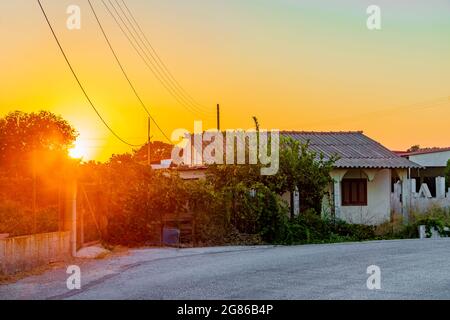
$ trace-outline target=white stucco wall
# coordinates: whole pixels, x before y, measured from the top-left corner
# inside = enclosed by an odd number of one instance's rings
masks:
[[[391,208],[391,171],[388,169],[383,169],[377,171],[373,180],[367,182],[367,206],[341,206],[340,218],[350,223],[376,225],[390,220]],[[354,169],[349,169],[343,178],[363,178],[368,176],[363,171]]]
[[[391,177],[390,170],[384,169],[377,172],[373,180],[367,182],[367,206],[341,206],[341,218],[351,223],[368,224],[379,224],[390,220],[390,187]],[[349,170],[343,178],[358,178],[362,176],[358,170]]]
[[[445,167],[447,163],[447,162],[450,158],[450,151],[445,151],[443,152],[436,152],[432,153],[424,154],[413,155],[409,156],[409,160],[426,167]]]

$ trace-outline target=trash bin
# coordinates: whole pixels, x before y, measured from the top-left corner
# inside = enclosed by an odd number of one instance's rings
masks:
[[[176,228],[166,227],[164,227],[163,230],[163,244],[166,245],[177,245],[179,244],[180,234],[180,230]]]

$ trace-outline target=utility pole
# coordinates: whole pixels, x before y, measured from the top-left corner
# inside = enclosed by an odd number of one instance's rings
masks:
[[[217,115],[217,130],[220,131],[220,107],[218,103],[217,105],[217,111],[216,109]]]
[[[148,134],[147,152],[147,156],[148,166],[151,167],[151,157],[150,159],[151,145],[150,147],[151,140],[150,136],[151,132],[151,120],[149,116],[148,119],[148,131],[147,136]]]
[[[71,254],[75,258],[77,250],[77,170],[77,165],[74,161],[70,161],[65,167],[64,188],[64,214],[62,224],[62,231],[70,231],[70,242]]]
[[[33,233],[36,234],[37,232],[37,208],[36,204],[37,200],[37,186],[36,159],[36,151],[34,146],[33,145],[32,156],[32,204],[33,224]]]
[[[69,194],[70,226],[71,233],[70,237],[71,251],[73,257],[75,257],[77,252],[77,178],[74,174],[69,182]]]

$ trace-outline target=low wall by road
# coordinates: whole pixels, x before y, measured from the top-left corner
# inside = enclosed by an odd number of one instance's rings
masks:
[[[38,266],[47,264],[52,262],[61,261],[70,257],[70,232],[54,232],[52,233],[47,233],[0,239],[0,274],[12,274],[17,272],[26,271]]]
[[[408,197],[411,212],[416,213],[425,213],[432,208],[443,208],[450,209],[450,187],[445,191],[445,178],[441,177],[436,177],[436,195],[433,197],[427,184],[425,183],[420,185],[419,192],[415,192],[416,188],[416,181],[413,179],[409,181],[410,185],[411,191]],[[394,185],[394,191],[391,195],[391,209],[393,212],[400,213],[402,208],[401,197],[402,191],[400,182]]]

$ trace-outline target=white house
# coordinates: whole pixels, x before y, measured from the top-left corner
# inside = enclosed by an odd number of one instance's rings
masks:
[[[309,149],[323,154],[326,158],[336,154],[339,158],[331,174],[334,183],[329,188],[329,198],[323,200],[322,214],[329,214],[351,223],[355,223],[376,225],[390,220],[392,212],[391,201],[391,182],[393,178],[397,178],[401,181],[402,193],[402,205],[401,212],[407,218],[409,211],[410,182],[407,177],[411,168],[420,168],[420,165],[401,157],[365,135],[361,132],[308,132],[287,131],[281,133],[303,143],[309,142]],[[295,201],[301,201],[296,194]],[[294,209],[299,207],[294,203]]]
[[[450,208],[450,186],[446,186],[445,177],[445,169],[450,157],[450,147],[448,148],[424,148],[409,152],[395,152],[399,155],[421,165],[421,168],[416,168],[411,170],[411,200],[410,202],[411,210],[416,213],[424,213],[432,207]],[[394,189],[394,194],[392,198],[393,205],[397,207],[399,206],[397,194],[402,191]]]
[[[419,164],[424,167],[429,168],[446,168],[447,162],[450,158],[450,147],[442,148],[438,148],[421,148],[414,151],[406,152],[395,152],[399,155]]]
[[[436,192],[438,188],[436,186],[436,179],[445,176],[445,170],[447,163],[450,159],[450,147],[446,148],[423,148],[409,152],[404,152],[396,151],[397,154],[418,164],[423,168],[412,170],[411,173],[411,178],[415,180],[416,190],[412,191],[418,192],[423,183],[426,184],[432,196],[436,197]]]
[[[290,137],[303,143],[309,142],[309,149],[321,153],[326,157],[337,155],[339,159],[331,173],[333,181],[328,190],[329,197],[324,198],[322,205],[322,214],[335,216],[348,222],[374,225],[389,221],[394,210],[400,211],[406,219],[410,213],[411,184],[409,177],[412,169],[420,169],[420,165],[398,155],[366,136],[361,131],[351,132],[315,132],[293,131],[281,131],[281,135]],[[205,177],[206,165],[182,167],[177,168],[182,179],[201,179]],[[400,207],[392,205],[392,180],[398,180],[402,182],[396,186],[401,188],[399,201]],[[301,198],[300,200],[297,192],[293,195],[285,194],[284,198],[292,206],[294,214],[299,212]]]

